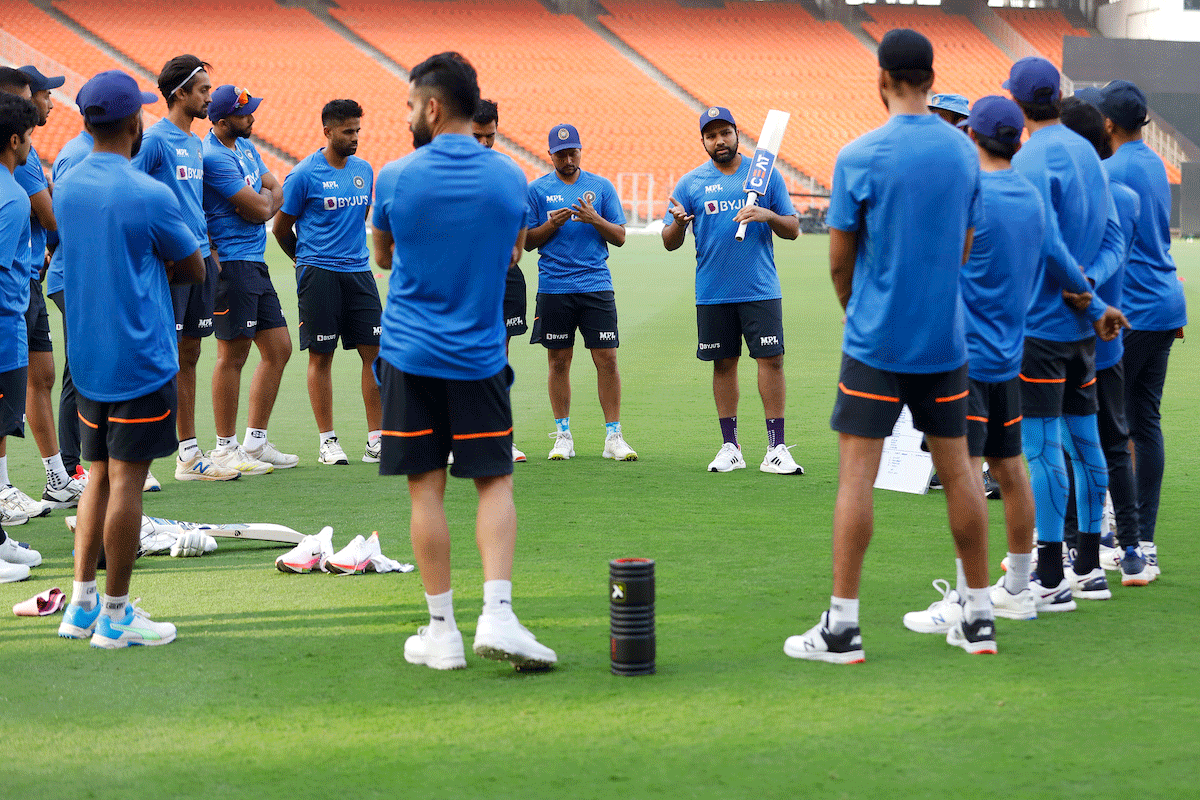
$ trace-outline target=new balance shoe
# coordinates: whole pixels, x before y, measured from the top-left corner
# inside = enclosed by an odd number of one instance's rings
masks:
[[[564,431],[560,432],[556,431],[547,435],[555,441],[549,453],[548,460],[566,460],[575,456],[575,451],[573,447],[573,437],[569,431]]]
[[[30,576],[30,569],[27,565],[0,560],[0,583],[5,583],[22,581],[26,579]]]
[[[995,617],[1018,620],[1031,620],[1037,618],[1037,605],[1032,591],[1028,586],[1015,594],[1010,593],[1006,586],[1005,578],[1001,577],[999,581],[989,589]]]
[[[98,619],[101,613],[101,604],[97,601],[91,610],[85,610],[80,605],[72,603],[67,606],[64,613],[64,617],[58,629],[58,635],[63,638],[84,639],[90,638],[95,630]]]
[[[907,629],[920,633],[946,633],[963,619],[963,601],[956,590],[950,586],[949,582],[939,578],[932,582],[933,587],[942,594],[942,599],[934,602],[925,610],[905,613],[903,623]]]
[[[708,465],[707,470],[711,472],[729,472],[736,469],[744,469],[747,465],[741,453],[739,446],[725,441],[712,462]]]
[[[156,492],[161,491],[162,487],[160,482],[149,470],[143,484],[143,492]]]
[[[429,626],[420,626],[417,633],[407,638],[404,647],[404,657],[407,662],[440,670],[449,670],[466,668],[464,643],[460,631],[456,628],[439,636],[435,635]]]
[[[367,463],[379,463],[381,456],[381,447],[382,437],[373,443],[369,439],[364,448],[364,454],[362,457],[362,462]]]
[[[962,648],[969,654],[997,654],[997,649],[995,638],[995,619],[982,619],[971,622],[964,619],[949,630],[946,640],[948,644]]]
[[[551,667],[557,663],[557,655],[553,650],[540,643],[532,633],[521,624],[510,608],[498,612],[484,613],[478,618],[473,647],[474,654],[488,659],[512,663],[518,669],[543,669]]]
[[[797,464],[790,453],[790,449],[796,445],[788,446],[782,443],[768,449],[760,465],[760,472],[790,475],[799,475],[804,474],[803,467]]]
[[[248,454],[242,445],[237,444],[224,447],[220,447],[210,451],[209,456],[215,464],[234,470],[243,475],[250,476],[262,475],[271,473],[274,469],[273,465],[259,460]]]
[[[154,646],[168,644],[176,639],[176,628],[172,623],[152,621],[144,610],[137,607],[135,601],[128,604],[124,618],[119,621],[114,621],[106,614],[100,614],[91,638],[91,647],[106,649],[116,649],[132,646]]]
[[[253,451],[243,448],[244,452],[252,458],[261,462],[268,464],[277,469],[288,469],[296,466],[300,460],[298,455],[283,453],[267,440],[259,450]]]
[[[1035,572],[1031,578],[1030,585],[1030,590],[1033,596],[1037,613],[1058,612],[1076,611],[1077,605],[1072,594],[1070,581],[1065,576],[1057,586],[1049,588],[1042,586]]]
[[[25,515],[27,519],[45,516],[50,513],[51,508],[43,503],[35,500],[11,484],[9,484],[0,489],[0,505],[15,512],[19,512]]]
[[[1127,547],[1120,563],[1122,586],[1144,586],[1155,580],[1157,576],[1151,569],[1146,559],[1138,547]]]
[[[198,450],[196,454],[186,461],[177,456],[175,474],[175,479],[181,481],[228,481],[238,479],[242,474],[236,470],[225,467],[215,463],[202,452]]]
[[[828,611],[824,611],[818,624],[803,634],[788,637],[784,644],[784,653],[790,657],[809,660],[817,660],[839,664],[861,663],[865,661],[860,628],[856,626],[835,635],[828,629]]]
[[[379,554],[378,536],[374,535],[369,540],[358,534],[348,545],[328,558],[325,565],[329,572],[340,574],[359,574],[365,572],[371,561],[372,557]]]
[[[349,461],[336,436],[325,440],[320,444],[319,451],[319,463],[329,465],[348,465]]]
[[[1106,576],[1103,569],[1098,567],[1083,575],[1079,575],[1072,569],[1064,570],[1065,577],[1070,582],[1072,594],[1075,598],[1091,600],[1104,600],[1111,599],[1112,595],[1108,585]]]
[[[618,461],[638,461],[638,454],[625,442],[621,433],[612,433],[607,435],[602,455],[603,458],[609,458]]]
[[[43,505],[48,509],[63,509],[77,507],[84,489],[83,485],[71,478],[62,488],[54,489],[48,483],[45,487],[42,498]]]
[[[290,551],[278,557],[275,562],[277,569],[284,573],[304,574],[315,570],[325,570],[327,561],[333,556],[332,545],[332,527],[326,526],[315,536],[306,536]]]
[[[1138,546],[1147,563],[1149,569],[1157,578],[1161,573],[1157,553],[1156,543],[1152,541],[1140,541]]]
[[[512,444],[512,459],[514,463],[523,463],[527,461],[526,454],[518,449]]]
[[[42,557],[39,552],[33,549],[27,544],[17,541],[9,535],[0,545],[0,560],[13,564],[20,564],[29,567],[39,566],[42,562]]]

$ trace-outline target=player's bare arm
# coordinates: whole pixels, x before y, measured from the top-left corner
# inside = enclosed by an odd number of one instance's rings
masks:
[[[536,227],[529,230],[525,240],[524,249],[530,251],[542,246],[568,221],[574,212],[572,208],[561,208],[549,212],[547,221]]]
[[[769,209],[756,204],[752,206],[742,206],[733,219],[738,222],[762,222],[768,224],[774,234],[781,238],[792,240],[797,239],[800,231],[798,215],[780,215]]]
[[[626,235],[625,226],[611,222],[598,213],[592,203],[588,202],[585,198],[581,198],[570,209],[574,214],[575,218],[584,223],[593,225],[602,238],[608,243],[617,247],[624,246]]]
[[[385,270],[390,270],[392,266],[394,240],[390,231],[382,230],[372,226],[372,236],[374,259],[376,266]],[[517,241],[520,243],[520,236]]]
[[[167,271],[169,283],[173,285],[198,284],[203,282],[206,276],[204,260],[198,249],[185,258],[174,262],[168,262],[164,264]]]
[[[832,281],[840,303],[846,310],[851,297],[854,271],[858,245],[858,233],[853,231],[844,231],[830,228],[830,268]]]
[[[57,231],[57,226],[52,208],[52,197],[49,189],[44,189],[29,197],[31,208],[31,215],[36,218],[43,228],[48,231]]]
[[[284,253],[295,263],[296,257],[297,238],[294,228],[297,218],[280,210],[275,217],[272,232]]]
[[[679,248],[684,243],[688,226],[694,219],[694,215],[689,214],[673,197],[669,197],[668,211],[672,214],[672,221],[663,228],[662,235],[665,250],[672,251]]]
[[[966,264],[969,259],[973,244],[974,228],[968,228],[966,232],[964,243],[964,250],[962,258],[962,264]]]
[[[265,223],[271,220],[278,208],[275,204],[273,195],[264,183],[262,190],[257,192],[251,187],[245,186],[229,199],[237,214],[248,222],[255,223]]]

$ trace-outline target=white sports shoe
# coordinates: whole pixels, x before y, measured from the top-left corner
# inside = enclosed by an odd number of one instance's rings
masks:
[[[1068,612],[1077,610],[1077,604],[1073,596],[1069,579],[1065,576],[1057,586],[1048,588],[1042,585],[1035,572],[1031,577],[1030,590],[1033,596],[1037,613],[1058,612]]]
[[[367,463],[379,463],[381,456],[381,448],[382,436],[373,444],[368,440],[364,449],[364,454],[362,457],[362,462]]]
[[[30,548],[28,544],[16,541],[10,535],[0,545],[0,560],[12,564],[18,564],[34,568],[42,563],[42,557],[39,552]]]
[[[91,637],[91,646],[104,649],[117,649],[135,645],[152,646],[168,644],[176,639],[176,628],[172,623],[154,621],[133,601],[128,604],[125,617],[118,622],[110,619],[107,614],[100,612],[95,629]]]
[[[224,481],[235,480],[241,476],[240,472],[215,463],[200,450],[186,462],[177,456],[175,474],[176,481]]]
[[[21,525],[27,523],[30,515],[23,509],[21,504],[15,495],[15,487],[7,486],[0,492],[0,524],[6,527]]]
[[[420,626],[417,634],[408,637],[404,646],[404,658],[409,663],[427,666],[433,669],[444,670],[462,669],[466,667],[464,644],[461,633],[457,628],[440,636],[435,636],[428,626]]]
[[[518,449],[512,444],[512,459],[514,463],[523,463],[527,461],[526,454]]]
[[[0,489],[0,501],[5,507],[24,514],[27,519],[44,516],[50,513],[51,508],[38,501],[36,501],[11,484],[9,484]]]
[[[228,469],[232,469],[243,475],[252,476],[268,474],[275,470],[271,464],[258,460],[247,453],[241,444],[213,449],[209,455],[213,462]]]
[[[1024,588],[1015,595],[1010,593],[1005,584],[1005,578],[1001,577],[997,583],[990,588],[990,595],[995,616],[1009,619],[1022,620],[1031,620],[1037,618],[1037,606],[1032,592],[1028,586]]]
[[[252,458],[272,466],[277,469],[288,469],[296,466],[299,461],[299,456],[294,454],[286,454],[281,452],[267,440],[259,451],[250,451],[243,447],[243,451]]]
[[[634,461],[638,460],[638,454],[625,442],[621,432],[609,434],[606,438],[602,457],[609,458],[619,461]]]
[[[326,563],[333,554],[332,547],[332,526],[326,526],[316,536],[308,535],[290,551],[276,558],[275,564],[278,570],[287,573],[304,574],[316,570],[325,571]]]
[[[349,465],[349,460],[339,443],[337,437],[332,437],[322,442],[319,449],[319,463],[329,465]]]
[[[325,561],[325,566],[329,572],[339,574],[359,574],[367,571],[371,564],[373,559],[381,555],[380,545],[377,533],[373,533],[368,539],[358,535],[344,548],[331,556]]]
[[[1092,600],[1104,600],[1111,599],[1112,595],[1107,582],[1107,578],[1103,569],[1098,567],[1083,575],[1077,574],[1073,568],[1064,570],[1065,577],[1070,582],[1072,595],[1076,598]]]
[[[16,564],[0,560],[0,583],[16,582],[26,580],[30,575],[30,567],[24,564]]]
[[[784,444],[779,444],[774,447],[768,449],[760,466],[760,471],[768,473],[783,474],[804,474],[803,468],[795,462],[789,450],[796,445],[788,446]]]
[[[161,491],[162,487],[160,482],[152,473],[148,471],[143,486],[143,492],[156,492]],[[83,485],[87,485],[85,481]]]
[[[548,456],[548,460],[564,460],[569,459],[575,456],[575,452],[573,446],[573,438],[570,431],[560,432],[556,432],[548,434],[550,438],[554,439],[554,444]]]
[[[838,664],[850,664],[861,663],[865,661],[860,627],[849,628],[839,634],[833,634],[828,626],[829,611],[824,611],[818,624],[803,634],[788,637],[785,641],[783,649],[785,654],[793,658],[822,661]]]
[[[488,659],[511,662],[517,669],[546,669],[557,663],[557,657],[554,651],[538,642],[533,634],[521,624],[510,608],[498,612],[484,613],[478,618],[473,648],[475,654]]]
[[[1147,563],[1147,568],[1152,571],[1155,577],[1161,575],[1157,554],[1157,547],[1155,542],[1151,541],[1139,541],[1139,549]]]
[[[963,601],[956,590],[950,586],[949,582],[939,578],[932,581],[933,588],[942,594],[942,599],[934,602],[925,610],[905,613],[903,623],[906,628],[915,632],[945,634],[953,627],[962,621],[964,616]]]
[[[44,489],[42,500],[42,505],[47,509],[63,509],[77,507],[85,485],[72,478],[61,489],[54,489],[48,483]]]
[[[707,470],[711,472],[729,472],[733,470],[746,468],[746,464],[738,445],[726,442],[721,447],[713,461],[708,465]]]

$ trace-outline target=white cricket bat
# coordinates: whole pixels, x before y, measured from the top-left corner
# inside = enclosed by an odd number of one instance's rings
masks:
[[[743,188],[747,194],[746,207],[754,206],[758,198],[765,193],[773,172],[773,168],[790,118],[790,113],[772,108],[768,113],[762,128],[758,146],[753,155],[749,173]],[[740,242],[744,240],[748,222],[741,222],[736,233],[736,240]]]
[[[298,544],[305,535],[287,526],[269,523],[231,523],[221,524],[199,523],[151,517],[149,519],[159,527],[176,529],[180,532],[199,531],[214,537],[235,538],[278,542],[289,544]],[[77,516],[67,516],[66,526],[74,533]]]

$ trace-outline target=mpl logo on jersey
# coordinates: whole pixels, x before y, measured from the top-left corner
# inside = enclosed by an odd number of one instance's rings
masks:
[[[323,189],[335,189],[339,188],[339,183],[335,180],[329,180],[323,182]]]
[[[203,181],[203,168],[190,167],[183,165],[178,165],[176,169],[176,179],[184,181],[193,180]]]
[[[752,191],[760,195],[764,194],[772,173],[775,156],[768,151],[756,150],[752,165],[744,185],[744,191]]]

